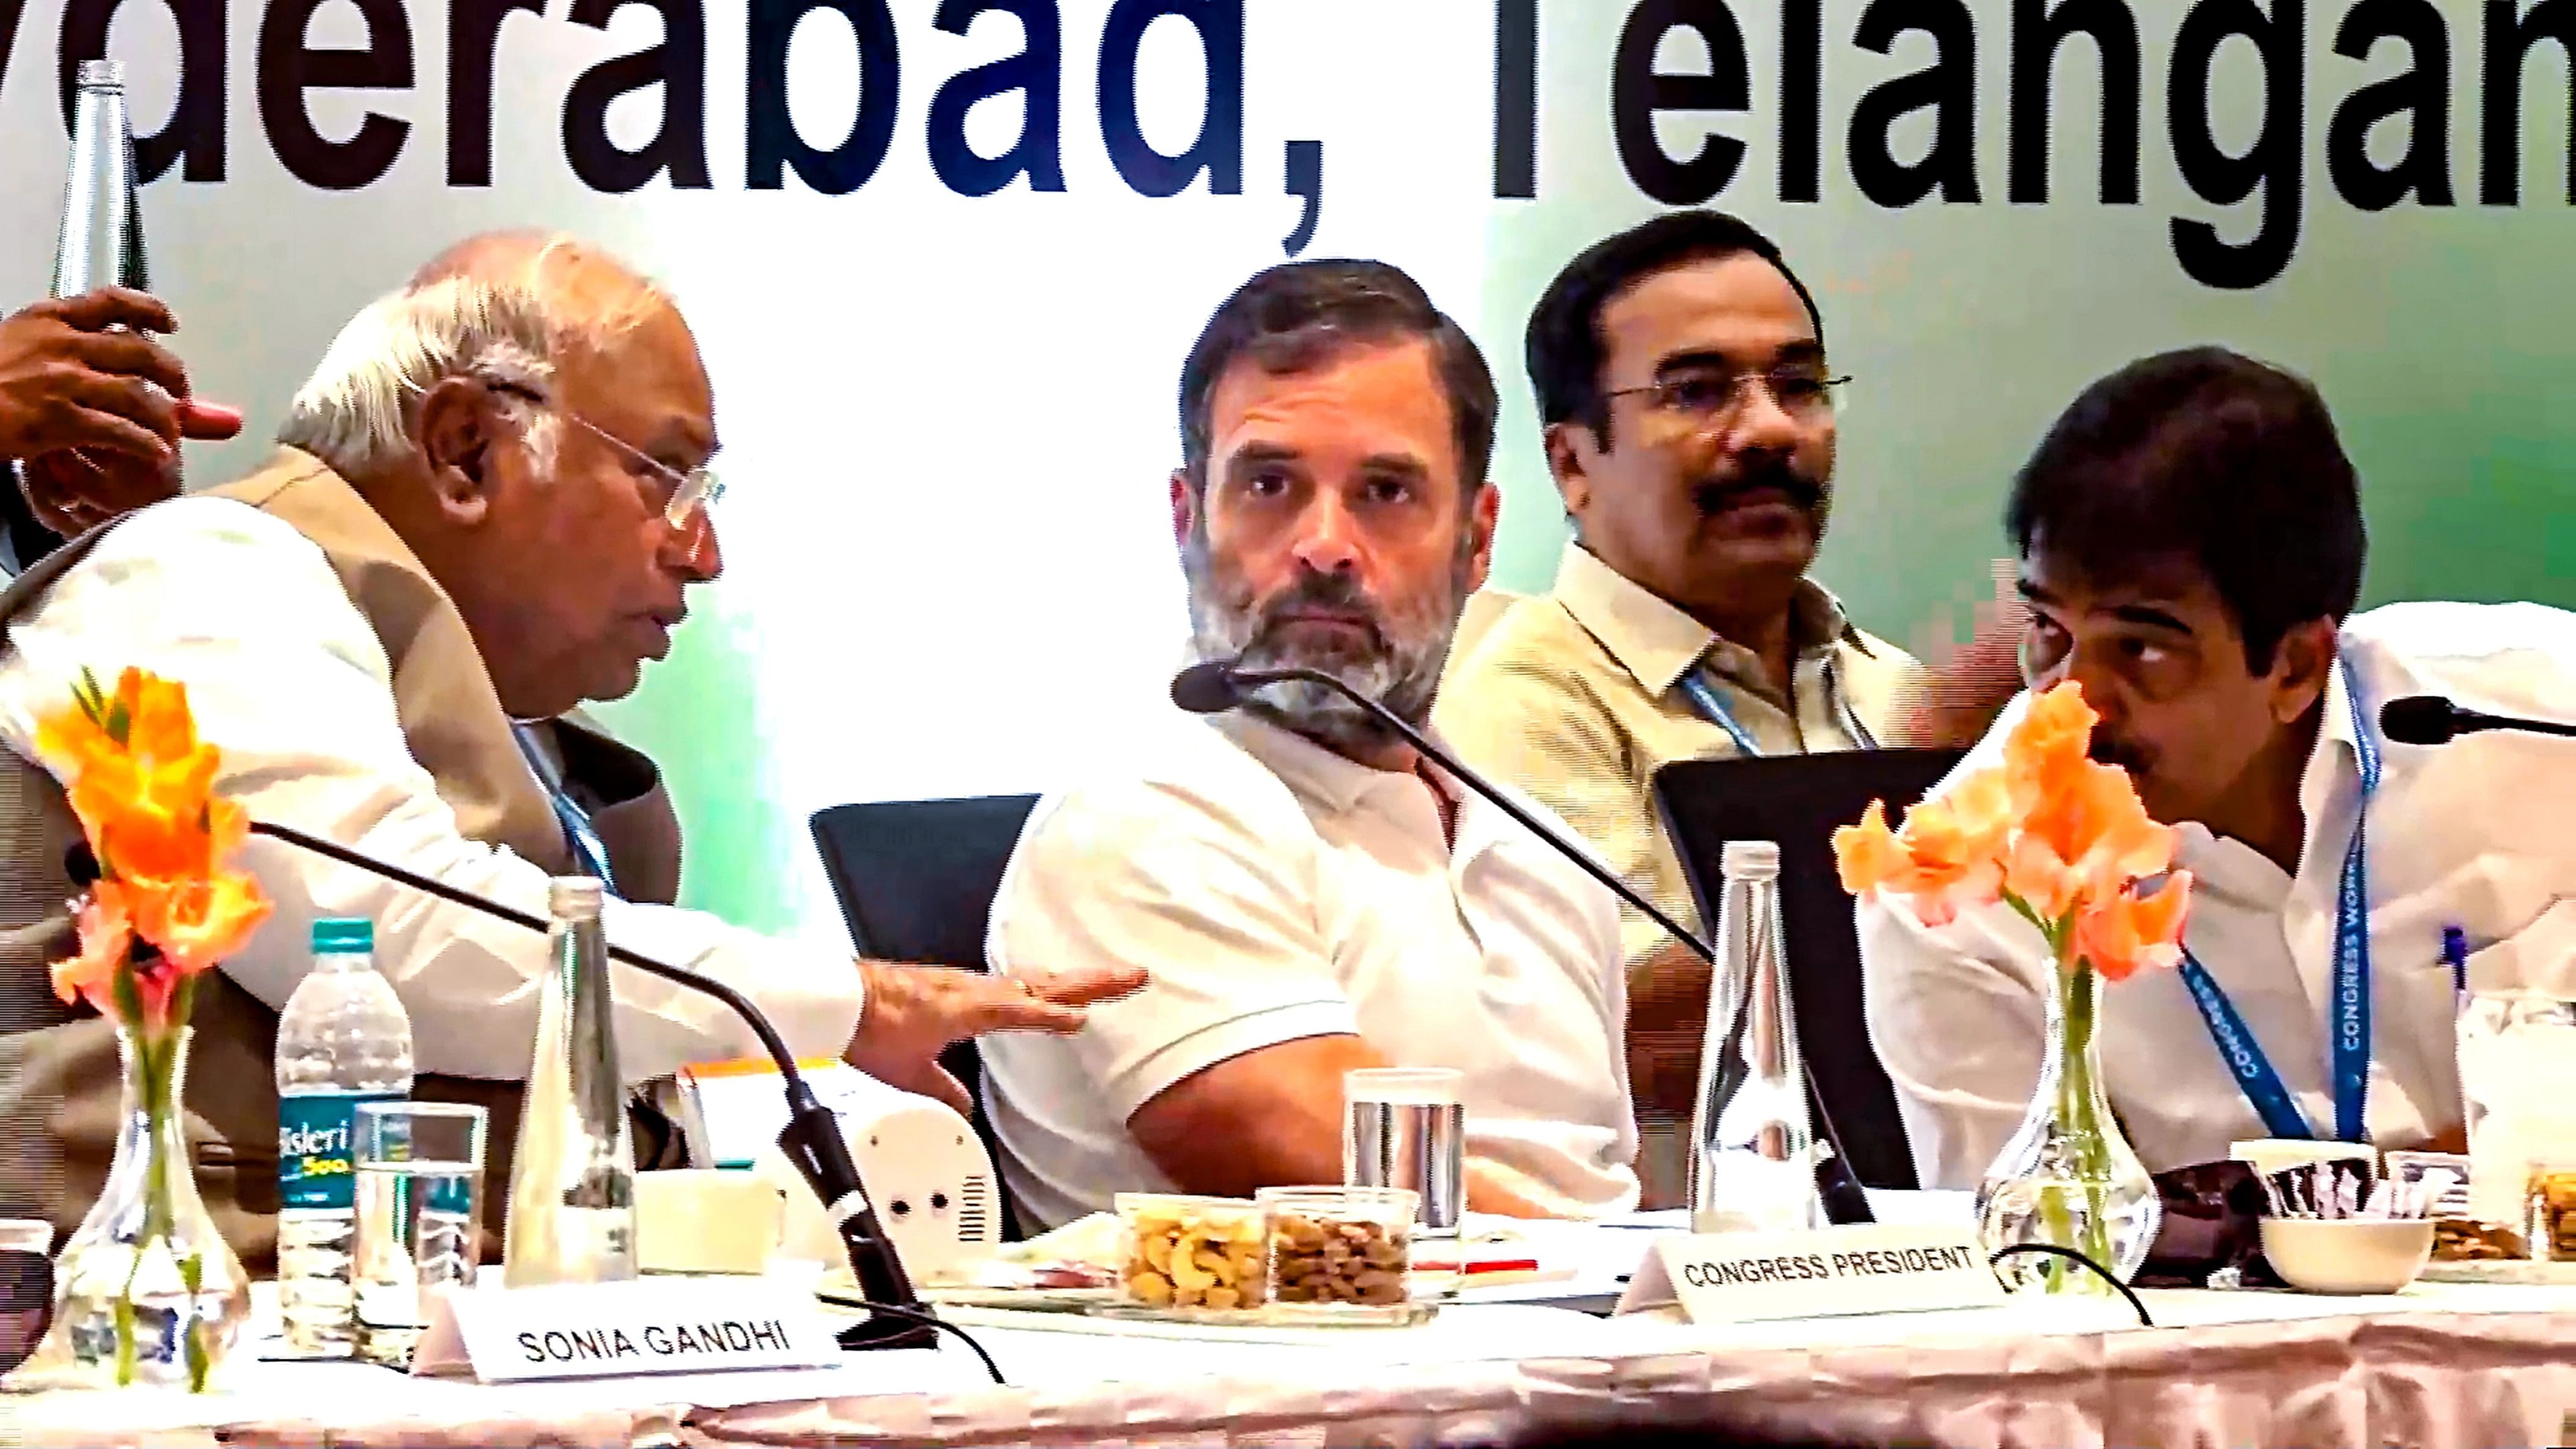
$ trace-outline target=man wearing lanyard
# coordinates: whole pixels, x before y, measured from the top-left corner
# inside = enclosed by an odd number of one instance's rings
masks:
[[[1825,526],[1836,447],[1835,388],[1815,301],[1770,240],[1733,216],[1686,210],[1661,216],[1589,248],[1553,280],[1527,324],[1526,361],[1545,431],[1546,456],[1575,529],[1550,594],[1516,601],[1454,666],[1440,693],[1437,724],[1467,759],[1549,804],[1623,877],[1677,921],[1694,923],[1697,911],[1650,794],[1653,772],[1671,760],[1869,748],[1885,742],[1920,667],[1903,651],[1854,627],[1831,594],[1808,578]],[[1639,912],[1623,906],[1621,946],[1630,973],[1629,1053],[1652,1201],[1679,1185],[1681,1131],[1694,1099],[1708,969]],[[2008,643],[1991,652],[1999,681],[1955,739],[1972,740],[2016,684]]]
[[[2366,548],[2356,477],[2320,396],[2303,379],[2217,348],[2147,358],[2094,385],[2063,415],[2017,478],[2006,517],[2028,603],[2024,669],[2033,689],[2073,678],[2100,716],[2094,755],[2128,770],[2155,818],[2174,824],[2195,887],[2180,970],[2142,973],[2105,991],[2100,1037],[2110,1101],[2151,1171],[2227,1157],[2231,1141],[2264,1136],[2368,1140],[2383,1148],[2462,1145],[2453,973],[2443,958],[2446,926],[2465,934],[2471,985],[2565,993],[2576,931],[2576,756],[2564,742],[2495,732],[2432,748],[2390,745],[2377,727],[2379,706],[2402,695],[2438,694],[2494,712],[2576,721],[2576,616],[2534,605],[2399,604],[2354,616]],[[1924,1186],[1972,1188],[2019,1122],[2037,1078],[2048,962],[2034,932],[1996,907],[1929,930],[1901,906],[1872,901],[1859,912],[1872,1038],[1896,1086]],[[1988,763],[2019,710],[2015,706],[1962,768]]]

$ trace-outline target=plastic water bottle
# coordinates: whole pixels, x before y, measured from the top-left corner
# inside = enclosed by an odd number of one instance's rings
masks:
[[[322,918],[312,928],[313,965],[286,1003],[276,1035],[275,1072],[280,1101],[278,1271],[285,1334],[292,1353],[312,1357],[346,1357],[356,1351],[352,1259],[355,1216],[353,1161],[355,1108],[361,1103],[408,1098],[414,1081],[411,1025],[393,989],[373,967],[371,921]]]

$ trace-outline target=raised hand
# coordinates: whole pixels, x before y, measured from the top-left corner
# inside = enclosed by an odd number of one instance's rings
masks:
[[[20,461],[20,485],[40,522],[66,536],[179,491],[178,443],[184,438],[222,439],[240,431],[240,413],[192,398],[187,374],[176,358],[147,333],[175,330],[175,319],[159,300],[129,289],[107,288],[77,296],[38,302],[0,321],[0,457]]]
[[[881,1082],[945,1102],[965,1115],[973,1106],[963,1086],[938,1063],[939,1053],[955,1042],[996,1032],[1029,1031],[1065,1034],[1082,1028],[1087,1005],[1128,995],[1146,983],[1142,969],[1092,970],[1032,980],[939,966],[897,964],[863,959],[859,963],[865,986],[864,1011],[844,1059]]]

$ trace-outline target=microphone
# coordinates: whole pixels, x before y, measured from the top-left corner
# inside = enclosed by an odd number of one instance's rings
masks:
[[[2390,700],[2380,711],[2380,727],[2390,742],[2429,747],[2446,743],[2459,735],[2492,730],[2502,730],[2576,738],[2576,725],[2544,720],[2496,715],[2463,707],[2440,695],[2419,695]]]
[[[1174,678],[1170,692],[1176,706],[1193,714],[1219,714],[1243,704],[1259,688],[1291,680],[1319,684],[1359,706],[1456,779],[1464,783],[1710,965],[1718,964],[1714,946],[1682,927],[1579,846],[1563,838],[1396,713],[1327,672],[1307,667],[1247,671],[1228,659],[1191,664]],[[1874,1222],[1874,1214],[1814,1082],[1807,1073],[1807,1093],[1817,1129],[1831,1149],[1827,1160],[1817,1166],[1818,1193],[1829,1220],[1837,1225]]]
[[[821,1103],[799,1071],[793,1054],[763,1013],[740,993],[718,980],[611,945],[610,958],[720,1001],[751,1027],[782,1077],[790,1119],[778,1142],[836,1224],[862,1297],[874,1308],[886,1309],[840,1331],[839,1344],[844,1350],[934,1347],[938,1320],[926,1314],[863,1189],[835,1115]],[[545,920],[489,899],[282,824],[253,820],[248,830],[542,934],[550,930]],[[85,841],[67,851],[66,866],[76,884],[96,881],[100,871]]]

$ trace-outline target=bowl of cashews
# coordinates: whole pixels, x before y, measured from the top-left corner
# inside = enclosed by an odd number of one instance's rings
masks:
[[[1122,1294],[1129,1303],[1159,1310],[1229,1312],[1258,1308],[1267,1300],[1266,1209],[1250,1200],[1167,1194],[1117,1194],[1112,1205],[1123,1226]]]

